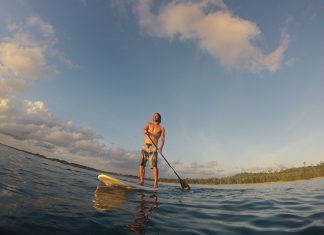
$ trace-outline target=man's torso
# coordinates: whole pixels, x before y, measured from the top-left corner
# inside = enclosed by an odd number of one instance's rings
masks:
[[[159,144],[158,143],[158,141],[162,133],[163,127],[161,125],[152,123],[148,123],[148,131],[151,138],[155,145]],[[151,140],[146,136],[144,143],[147,144],[152,144]]]

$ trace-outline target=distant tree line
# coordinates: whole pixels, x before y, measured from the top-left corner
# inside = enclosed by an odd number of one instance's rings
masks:
[[[215,185],[222,184],[244,184],[261,183],[280,182],[302,180],[314,178],[319,177],[324,177],[324,162],[321,162],[317,165],[306,166],[306,164],[302,167],[291,168],[287,169],[270,172],[250,173],[245,172],[237,174],[233,176],[226,177],[220,178],[214,178],[192,179],[187,179],[189,184],[211,184]],[[178,181],[177,179],[169,179],[161,178],[160,181],[174,183]]]
[[[302,180],[314,178],[319,177],[324,177],[324,163],[322,160],[318,165],[314,165],[306,166],[306,162],[303,162],[303,167],[298,167],[275,171],[255,173],[249,173],[245,172],[237,174],[233,176],[226,177],[220,178],[212,178],[190,179],[185,180],[190,184],[210,184],[214,185],[223,184],[244,184],[261,183],[280,182]],[[139,177],[127,174],[122,174],[113,172],[109,172],[100,170],[90,167],[85,166],[75,163],[71,163],[64,160],[49,158],[40,154],[27,151],[23,150],[10,146],[0,143],[1,145],[36,156],[38,157],[68,165],[93,171],[115,175],[128,177],[133,178],[137,178]],[[174,183],[178,183],[178,179],[159,178],[159,181],[164,182]],[[147,178],[148,181],[153,179]]]

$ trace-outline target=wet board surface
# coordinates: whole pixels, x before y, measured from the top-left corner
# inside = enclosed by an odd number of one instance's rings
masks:
[[[156,191],[159,190],[152,187],[144,186],[143,186],[133,183],[123,180],[115,178],[111,176],[104,174],[100,174],[99,176],[98,174],[98,179],[107,186],[121,187],[122,188],[138,190],[151,191]]]

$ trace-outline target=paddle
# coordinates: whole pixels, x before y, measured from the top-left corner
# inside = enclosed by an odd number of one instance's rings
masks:
[[[167,160],[161,152],[160,153],[160,154],[164,159],[169,166],[173,171],[178,178],[180,182],[182,189],[182,191],[186,192],[190,191],[190,187],[188,183],[180,178],[180,177],[176,172],[174,169]],[[148,134],[146,134],[152,143],[155,147],[157,150],[158,148],[151,138]]]

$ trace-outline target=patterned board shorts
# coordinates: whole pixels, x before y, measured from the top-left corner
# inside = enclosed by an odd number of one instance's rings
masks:
[[[147,161],[149,161],[150,167],[152,169],[157,166],[157,155],[158,157],[157,149],[151,144],[145,144],[142,149],[141,152],[141,156],[139,165],[144,166],[145,168]]]

